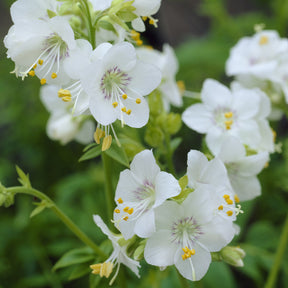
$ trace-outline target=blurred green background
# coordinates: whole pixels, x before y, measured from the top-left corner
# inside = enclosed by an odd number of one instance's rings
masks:
[[[39,83],[35,78],[22,81],[9,72],[14,69],[13,63],[6,58],[6,52],[2,40],[11,25],[9,10],[12,0],[1,0],[0,54],[0,182],[6,186],[17,186],[16,164],[29,174],[33,186],[48,195],[93,239],[99,244],[105,238],[93,222],[92,214],[100,214],[108,222],[104,196],[104,176],[100,160],[78,162],[84,147],[74,142],[64,146],[47,139],[45,127],[48,116],[38,97]],[[257,0],[243,1],[205,0],[201,1],[183,0],[164,0],[159,15],[159,29],[150,28],[144,36],[148,42],[161,49],[163,43],[167,42],[174,46],[180,63],[180,69],[177,79],[184,80],[188,90],[199,91],[205,78],[213,78],[228,84],[231,79],[225,77],[224,66],[230,49],[241,37],[254,34],[254,24],[265,23],[267,29],[277,29],[282,37],[287,36],[288,18],[288,0]],[[63,254],[71,249],[84,247],[82,243],[48,210],[33,218],[29,217],[36,199],[26,196],[18,196],[13,206],[9,208],[0,207],[0,288],[65,287],[73,288],[86,287],[108,287],[108,280],[86,276],[68,282],[69,276],[75,267],[70,267],[52,272],[51,268]],[[273,263],[273,254],[276,250],[282,227],[288,208],[288,157],[287,120],[283,119],[278,123],[272,125],[279,135],[278,141],[283,141],[283,155],[273,155],[270,165],[261,175],[263,195],[255,200],[242,204],[246,214],[240,216],[238,223],[242,228],[241,234],[233,242],[246,250],[245,267],[236,269],[222,263],[213,263],[203,281],[197,284],[191,283],[189,287],[222,288],[257,287],[262,288]],[[175,269],[169,268],[160,273],[143,262],[140,281],[128,271],[123,269],[128,287],[180,287]],[[199,149],[200,136],[183,126],[179,134],[185,139],[177,150],[174,159],[179,176],[186,168],[186,154],[191,149]],[[288,250],[286,252],[276,287],[288,287]],[[115,166],[115,175],[125,167]],[[112,177],[111,181],[115,187],[117,183],[117,177]],[[189,105],[189,100],[185,100],[185,106]]]

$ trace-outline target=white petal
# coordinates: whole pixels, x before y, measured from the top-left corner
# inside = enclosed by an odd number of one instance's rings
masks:
[[[133,29],[137,30],[135,31],[144,32],[146,30],[145,25],[142,19],[140,18],[142,17],[139,17],[135,19],[131,22]]]
[[[102,11],[109,8],[111,6],[112,0],[90,0],[90,1],[92,4],[95,11]]]
[[[115,242],[115,235],[111,232],[107,226],[103,221],[101,217],[98,215],[93,215],[93,219],[97,226],[101,229],[104,234],[108,236],[109,239],[113,242]]]
[[[151,209],[141,215],[136,222],[135,225],[134,231],[136,235],[142,238],[147,238],[151,236],[155,230],[155,217],[153,209]]]
[[[245,147],[243,145],[240,141],[240,140],[235,137],[230,137],[227,141],[223,142],[220,150],[218,156],[224,163],[227,163],[237,161],[245,157],[246,153]]]
[[[160,230],[162,231],[155,232],[147,241],[144,252],[144,257],[147,263],[157,266],[166,266],[173,265],[174,263],[174,258],[175,252],[177,248],[170,240],[171,236],[171,232],[167,230]]]
[[[155,182],[155,202],[153,207],[156,207],[160,205],[167,199],[179,195],[181,191],[181,187],[180,187],[178,182],[174,177],[173,175],[166,172],[161,171],[161,172],[157,174]]]

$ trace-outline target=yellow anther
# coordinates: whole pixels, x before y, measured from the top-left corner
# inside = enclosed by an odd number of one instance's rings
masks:
[[[227,118],[232,118],[233,116],[233,112],[227,112],[223,114],[225,115],[224,116]]]
[[[54,71],[51,75],[52,80],[53,79],[57,78],[57,75]]]
[[[94,133],[94,139],[97,144],[100,144],[100,139],[104,137],[105,136],[105,132],[101,129],[97,127],[95,132]]]
[[[120,213],[120,209],[115,209],[114,212],[118,214]]]
[[[269,42],[269,38],[267,36],[263,35],[262,35],[259,40],[259,44],[262,45],[264,45],[268,43]]]
[[[234,197],[235,202],[238,203],[240,202],[240,200],[237,194],[235,194]]]
[[[62,99],[62,101],[66,102],[70,102],[72,100],[71,97],[68,96],[60,98]]]
[[[42,85],[46,84],[46,79],[44,78],[43,77],[40,81],[41,86]]]
[[[186,246],[183,248],[182,249],[184,253],[182,256],[182,259],[185,260],[189,258],[193,255],[195,255],[195,249],[190,249]]]
[[[104,137],[102,145],[102,151],[105,151],[109,149],[112,143],[112,136],[110,135],[108,135]]]
[[[155,23],[156,22],[152,19],[149,19],[149,23],[150,25],[154,25]]]
[[[37,64],[34,64],[33,69],[36,69],[37,68]]]
[[[127,111],[126,108],[127,107],[123,107],[122,109],[121,107],[121,111],[125,113]]]
[[[118,102],[113,102],[112,104],[115,109],[118,105]]]
[[[274,129],[270,129],[272,130],[273,137],[273,141],[275,144],[276,140],[277,134],[275,130]]]
[[[225,200],[228,205],[232,205],[233,203],[233,199],[232,201],[229,197],[228,199],[225,199]]]
[[[127,115],[130,115],[132,111],[131,109],[128,109],[126,112]]]
[[[189,249],[186,245],[183,249],[182,247],[182,249],[184,253],[188,253]]]
[[[142,20],[145,21],[146,21],[148,17],[146,16],[142,16]]]
[[[218,208],[218,210],[223,210],[223,205],[220,205]]]
[[[118,198],[117,202],[120,204],[124,203],[123,202],[122,198]]]
[[[141,103],[141,99],[139,98],[136,99],[136,104],[140,104]]]
[[[268,168],[269,166],[269,162],[267,161],[264,166],[264,168]]]
[[[36,76],[35,75],[35,71],[33,70],[29,71],[28,74],[32,77]]]
[[[137,39],[139,40],[136,40],[136,45],[139,46],[143,45],[143,41],[141,39]]]
[[[133,210],[135,209],[131,208],[126,212],[130,215],[135,211]]]
[[[182,254],[184,255],[180,255],[182,256],[182,260],[186,260],[187,259],[186,254]]]
[[[59,89],[58,92],[58,96],[59,98],[66,97],[71,97],[71,92],[69,90],[65,89]]]
[[[228,120],[224,122],[226,126],[231,126],[233,124],[233,120]]]
[[[127,213],[130,208],[130,206],[129,208],[128,206],[124,208],[123,211]]]
[[[225,213],[229,216],[232,216],[233,215],[233,211],[230,210]]]
[[[231,197],[227,194],[226,194],[224,195],[223,196],[224,199],[229,199]]]
[[[107,278],[111,275],[113,268],[114,264],[111,262],[106,262],[102,263],[96,264],[90,266],[90,267],[93,271],[91,272],[94,274],[99,274],[101,278],[102,277],[105,276]]]
[[[127,216],[126,216],[122,219],[125,221],[127,221],[129,217]]]
[[[182,95],[184,93],[186,89],[184,81],[180,80],[178,82],[177,80],[177,85],[180,92]]]
[[[39,65],[42,65],[44,61],[41,59],[39,59],[38,62]]]
[[[127,94],[123,94],[122,97],[125,101],[128,97]]]

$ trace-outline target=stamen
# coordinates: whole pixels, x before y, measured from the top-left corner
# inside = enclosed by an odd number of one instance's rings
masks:
[[[128,96],[126,95],[128,94],[123,94],[122,97],[125,101],[126,100]]]
[[[130,207],[128,207],[128,206],[124,208],[123,211],[127,213],[129,211]]]
[[[122,219],[125,221],[127,221],[129,217],[127,216],[126,216]]]
[[[220,205],[218,208],[218,210],[223,210],[224,206],[223,208],[223,205]]]
[[[149,18],[151,19],[149,19],[149,24],[152,25],[156,24],[155,23],[154,19]]]
[[[114,212],[118,214],[121,212],[120,209],[115,209]]]
[[[121,111],[125,113],[127,111],[126,108],[127,107],[123,107],[122,109],[121,107]]]
[[[105,132],[101,129],[98,127],[97,127],[95,132],[94,133],[94,139],[97,144],[100,144],[100,139],[104,137],[105,136]]]
[[[58,97],[62,99],[65,102],[70,102],[72,100],[71,96],[71,92],[67,89],[59,89],[58,92]]]
[[[91,272],[94,274],[99,274],[101,278],[102,277],[105,276],[107,278],[111,275],[113,268],[114,264],[111,262],[106,262],[102,263],[96,264],[90,266],[90,267],[93,271]]]
[[[260,45],[264,45],[268,43],[269,42],[269,38],[266,36],[264,35],[260,37],[259,42]]]
[[[36,69],[37,68],[37,64],[34,64],[33,69]]]
[[[112,136],[110,135],[106,136],[105,135],[102,145],[102,151],[105,151],[109,149],[112,143]]]
[[[112,104],[115,109],[118,105],[118,102],[113,102]]]
[[[51,75],[52,80],[53,79],[57,78],[57,75],[54,71]]]
[[[184,81],[180,80],[178,82],[177,80],[177,85],[180,92],[182,95],[184,93],[186,89]]]
[[[135,211],[133,210],[135,209],[131,208],[126,212],[130,215]]]
[[[230,210],[225,213],[229,216],[232,216],[233,215],[233,211],[231,210]]]
[[[149,18],[146,16],[142,16],[142,20],[145,21]]]
[[[35,75],[35,71],[33,70],[29,71],[28,74],[32,77],[36,76]]]
[[[140,104],[141,103],[141,99],[139,98],[136,99],[136,104]]]
[[[38,62],[39,65],[42,65],[44,61],[41,59],[39,59]]]
[[[40,81],[41,86],[42,85],[46,84],[46,79],[44,78],[43,77]]]
[[[228,205],[232,205],[233,203],[233,199],[232,201],[229,197],[228,199],[225,199],[225,200]]]
[[[240,201],[240,200],[237,194],[235,194],[234,197],[236,203],[239,203]]]
[[[123,202],[122,198],[118,198],[117,202],[120,204],[124,203]]]
[[[227,112],[223,114],[225,115],[224,116],[227,118],[232,118],[233,116],[233,112]]]
[[[225,199],[229,199],[231,197],[227,194],[226,194],[222,197]]]
[[[182,256],[182,259],[185,260],[189,258],[193,255],[195,255],[195,249],[189,249],[186,245],[184,249],[183,247],[182,249],[184,253]]]
[[[128,115],[130,115],[132,111],[131,109],[128,109],[126,113]]]

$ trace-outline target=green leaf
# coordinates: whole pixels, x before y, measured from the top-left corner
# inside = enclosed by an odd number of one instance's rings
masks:
[[[87,151],[85,149],[87,148],[87,146],[84,150],[86,151],[81,157],[79,160],[79,162],[86,161],[84,160],[89,160],[97,157],[102,153],[101,146],[102,145],[97,145],[96,147],[92,146],[90,146],[94,148],[92,148]]]
[[[19,177],[18,180],[24,187],[31,188],[31,182],[30,184],[29,174],[25,174],[21,168],[16,165],[16,170]]]
[[[56,271],[57,269],[66,267],[77,264],[85,263],[91,261],[95,259],[95,256],[92,249],[88,247],[83,247],[85,248],[74,249],[69,251],[62,256],[56,263],[53,268],[53,271]]]
[[[121,164],[127,167],[128,168],[130,167],[128,158],[122,146],[120,148],[117,144],[116,141],[113,141],[110,148],[104,152],[102,153],[105,153],[110,157]]]
[[[48,9],[47,8],[47,12],[48,16],[50,19],[58,15],[55,13],[55,12]]]
[[[114,24],[118,24],[119,25],[127,31],[129,31],[129,28],[117,15],[113,14],[109,14],[109,16],[111,20]]]
[[[132,12],[127,9],[128,10],[124,10],[124,9],[120,11],[117,14],[117,16],[125,22],[130,22],[137,18],[138,16]]]
[[[80,278],[89,273],[92,271],[90,267],[90,265],[86,264],[79,264],[81,265],[77,265],[69,276],[68,280],[74,280]]]
[[[90,143],[92,144],[88,144],[83,150],[83,152],[85,152],[91,149],[92,148],[96,147],[97,146],[99,145],[95,143]]]
[[[179,137],[177,138],[176,138],[172,140],[171,140],[170,144],[172,152],[173,152],[178,148],[181,143],[183,139]]]
[[[50,208],[54,205],[45,200],[43,200],[39,203],[33,203],[38,206],[31,212],[30,217],[31,218],[39,214],[46,208]]]

